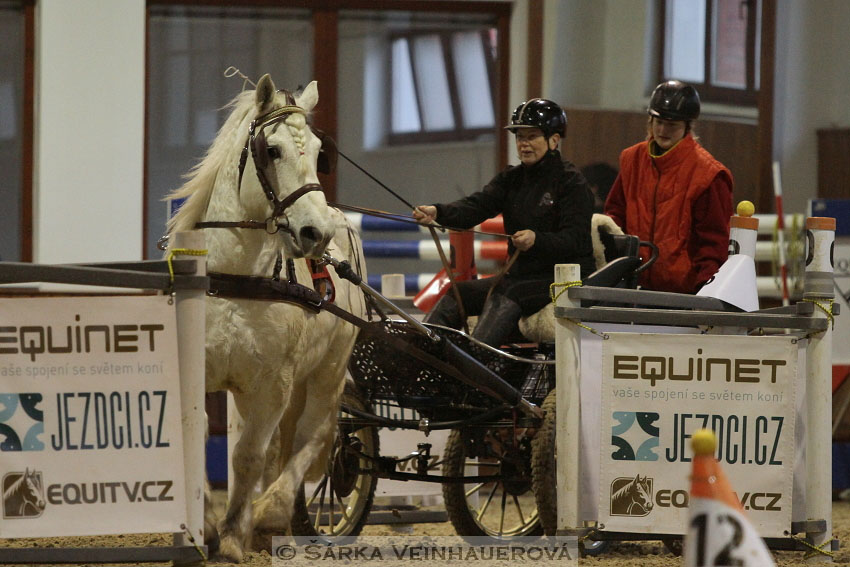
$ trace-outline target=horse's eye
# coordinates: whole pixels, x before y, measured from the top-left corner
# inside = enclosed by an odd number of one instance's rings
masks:
[[[277,159],[281,157],[281,155],[280,150],[276,147],[268,147],[267,149],[267,153],[270,159]]]

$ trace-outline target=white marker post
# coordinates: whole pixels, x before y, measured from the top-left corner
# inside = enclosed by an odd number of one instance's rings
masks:
[[[558,512],[557,533],[566,535],[582,526],[580,519],[579,497],[580,465],[580,371],[581,367],[580,352],[580,326],[561,317],[555,317],[556,358],[556,442],[557,454],[561,456],[557,461],[556,469],[557,477],[557,506]],[[576,264],[560,264],[555,266],[554,282],[559,283],[576,282],[580,281],[580,267]],[[580,307],[580,302],[570,299],[566,289],[556,299],[556,307]]]
[[[187,531],[194,538],[197,545],[203,545],[204,537],[205,420],[205,289],[176,289],[175,296],[177,323],[181,404],[182,415],[186,505],[187,509]],[[203,231],[175,232],[170,249],[205,250],[205,239]],[[206,256],[196,256],[196,276],[206,276]],[[174,544],[180,546],[192,546],[186,533],[174,534]]]
[[[826,330],[810,336],[806,354],[806,396],[807,412],[806,435],[806,518],[810,521],[824,520],[826,524],[823,531],[807,530],[806,539],[812,546],[830,551],[829,546],[832,539],[832,506],[831,499],[832,477],[832,432],[831,415],[832,394],[831,387],[832,326],[831,321]],[[804,299],[816,303],[814,317],[831,318],[831,308],[834,295],[832,251],[835,235],[836,222],[835,218],[811,217],[806,220],[808,247],[806,265]],[[814,562],[832,562],[832,557],[816,553],[807,561]]]

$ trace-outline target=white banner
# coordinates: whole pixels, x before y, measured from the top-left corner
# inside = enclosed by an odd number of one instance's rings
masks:
[[[714,429],[718,439],[717,455],[750,518],[762,537],[783,537],[791,522],[794,451],[795,399],[797,372],[797,347],[792,336],[767,337],[610,333],[610,340],[603,341],[602,356],[601,454],[599,486],[599,520],[609,531],[683,534],[687,527],[691,458],[690,435],[699,428]]]
[[[175,307],[164,296],[117,297],[34,298],[0,299],[0,484],[2,499],[1,537],[39,537],[180,531],[186,515]]]

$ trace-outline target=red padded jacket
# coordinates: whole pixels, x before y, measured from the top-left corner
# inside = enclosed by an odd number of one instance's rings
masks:
[[[732,176],[728,169],[715,159],[689,134],[662,156],[651,156],[648,142],[644,141],[624,150],[620,157],[620,172],[606,203],[605,210],[626,232],[655,243],[659,249],[659,258],[655,264],[641,275],[641,286],[652,290],[692,293],[712,275],[728,257],[729,219],[732,213]]]

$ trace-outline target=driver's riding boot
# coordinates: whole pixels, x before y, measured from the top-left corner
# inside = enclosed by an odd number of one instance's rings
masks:
[[[456,301],[450,289],[449,292],[445,293],[425,316],[422,322],[449,327],[455,329],[460,329],[462,325],[462,319]]]
[[[488,345],[499,348],[503,343],[514,331],[521,316],[521,308],[517,303],[502,295],[493,295],[488,299],[471,336]]]

